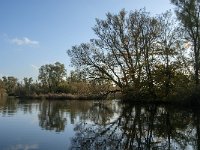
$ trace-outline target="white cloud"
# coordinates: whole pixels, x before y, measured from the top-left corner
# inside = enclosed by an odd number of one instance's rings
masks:
[[[17,38],[11,39],[11,41],[14,45],[15,44],[19,46],[28,45],[28,46],[39,45],[39,42],[38,41],[30,40],[29,38],[25,37],[21,38]]]

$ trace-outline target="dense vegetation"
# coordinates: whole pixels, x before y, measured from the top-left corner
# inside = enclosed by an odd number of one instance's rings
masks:
[[[176,0],[172,0],[172,2],[176,7],[177,19],[174,19],[172,13],[169,11],[160,15],[153,16],[144,9],[137,11],[132,11],[128,13],[124,10],[120,11],[119,14],[114,14],[108,13],[105,20],[96,19],[96,24],[93,29],[97,37],[89,42],[74,46],[68,51],[72,64],[87,74],[88,77],[112,82],[120,88],[125,95],[129,95],[137,97],[150,97],[154,98],[173,97],[179,97],[184,98],[183,93],[188,92],[188,96],[197,94],[199,86],[200,40],[200,19],[199,10],[200,3],[196,0],[186,0],[182,1]]]
[[[164,98],[193,98],[198,96],[199,82],[200,58],[200,3],[196,0],[170,0],[176,6],[175,11],[178,18],[173,18],[172,12],[168,11],[160,15],[153,16],[144,9],[132,11],[128,13],[123,9],[117,14],[108,13],[105,20],[96,19],[96,24],[93,29],[97,37],[96,39],[91,39],[90,42],[81,44],[73,47],[67,51],[76,70],[71,72],[67,78],[64,65],[58,62],[54,64],[48,64],[40,67],[39,71],[38,82],[33,83],[32,78],[24,78],[24,83],[19,83],[15,77],[4,77],[0,83],[6,90],[8,94],[25,95],[47,93],[68,93],[85,94],[98,93],[118,89],[126,96],[133,98]],[[186,91],[187,95],[183,95]]]
[[[26,78],[28,77],[23,78],[23,81],[20,81],[16,78],[12,76],[5,77],[5,75],[0,82],[0,91],[4,92],[4,88],[5,89],[8,95],[13,96],[28,97],[26,96],[35,96],[35,99],[38,95],[47,94],[64,94],[62,93],[68,94],[68,93],[81,96],[86,95],[98,94],[99,93],[109,91],[108,89],[110,88],[108,83],[104,83],[100,84],[91,80],[86,80],[85,76],[80,72],[77,70],[73,71],[72,70],[68,76],[67,75],[66,70],[64,64],[62,64],[58,62],[54,63],[56,64],[47,64],[40,67],[39,70],[38,81],[34,82],[32,78]]]

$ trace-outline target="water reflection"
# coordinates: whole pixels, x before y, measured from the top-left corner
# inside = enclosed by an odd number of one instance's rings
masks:
[[[62,109],[62,105],[61,105],[58,103],[53,103],[50,101],[45,101],[40,104],[40,111],[38,117],[39,121],[39,125],[43,128],[47,130],[55,130],[57,132],[64,131],[65,127],[65,123],[66,119],[65,120],[63,111],[60,111],[60,106]]]
[[[193,144],[197,146],[195,146],[196,149],[200,149],[200,111],[197,107],[197,109],[194,109],[193,113],[194,111],[193,116],[193,121],[194,119],[193,126],[195,127],[196,131],[195,136],[195,140]]]
[[[133,105],[135,106],[121,104],[116,101],[43,101],[7,99],[0,99],[0,119],[2,120],[0,126],[0,132],[5,134],[4,136],[0,136],[0,140],[5,142],[0,143],[0,148],[15,146],[20,147],[26,147],[28,142],[32,149],[56,149],[52,146],[60,146],[60,149],[85,149],[139,149],[171,149],[200,149],[200,109],[179,108],[170,106],[146,105]],[[26,122],[31,118],[36,118],[34,124]],[[9,137],[10,140],[6,140],[5,136]],[[21,136],[15,138],[15,134]],[[53,134],[58,132],[63,134]],[[14,129],[17,127],[16,132]],[[18,139],[24,139],[21,141]]]
[[[110,102],[103,102],[95,101],[97,102],[87,101],[67,101],[64,103],[61,101],[43,101],[41,104],[40,102],[39,111],[38,117],[39,121],[39,125],[44,129],[49,130],[53,130],[57,132],[61,132],[65,130],[65,127],[69,121],[69,124],[74,124],[78,122],[92,121],[99,124],[103,125],[104,124],[112,118],[115,111],[111,109],[112,105],[110,104],[106,106],[104,103],[108,104]]]
[[[95,102],[97,103],[93,103],[84,115],[84,117],[82,117],[82,122],[86,122],[87,121],[95,123],[93,124],[98,124],[104,126],[112,119],[115,112],[117,112],[117,110],[115,109],[113,109],[112,104],[107,105],[109,104],[105,102]]]
[[[8,98],[4,97],[0,99],[0,114],[2,114],[2,116],[7,116],[5,115],[10,116],[11,116],[15,114],[17,112],[17,108],[18,100],[17,100],[13,98]]]
[[[86,149],[146,149],[199,149],[199,136],[200,138],[199,129],[199,111],[190,112],[192,110],[177,109],[168,106],[164,107],[159,107],[156,105],[151,105],[143,106],[139,105],[135,106],[130,106],[124,105],[121,109],[120,115],[114,120],[106,124],[102,124],[97,122],[89,122],[91,123],[83,122],[77,124],[75,128],[76,134],[72,141],[72,145],[71,149],[75,148]]]

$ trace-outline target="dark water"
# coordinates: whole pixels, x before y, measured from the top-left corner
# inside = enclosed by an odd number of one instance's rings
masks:
[[[133,106],[120,104],[119,101],[47,101],[24,100],[22,101],[14,99],[0,99],[0,150],[52,150],[83,149],[87,150],[92,149],[106,149],[111,150],[120,149],[118,150],[127,149],[139,150],[148,149],[156,150],[169,149],[171,150],[176,149],[185,150],[200,149],[200,110],[196,109],[180,108],[169,106],[143,105],[137,105]]]

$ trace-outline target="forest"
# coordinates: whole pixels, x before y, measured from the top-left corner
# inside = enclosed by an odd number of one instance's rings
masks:
[[[15,96],[23,98],[23,97],[36,98],[41,98],[47,96],[60,96],[56,98],[62,97],[66,99],[66,94],[72,94],[67,96],[67,98],[73,98],[72,95],[77,95],[81,96],[95,94],[97,95],[99,93],[108,91],[109,85],[106,83],[102,84],[98,84],[97,82],[92,81],[88,81],[83,74],[77,70],[73,71],[71,71],[68,76],[64,65],[59,62],[57,62],[53,64],[47,64],[40,67],[39,70],[38,80],[34,82],[32,77],[28,78],[28,77],[23,78],[23,81],[20,81],[16,78],[12,76],[5,77],[4,75],[0,81],[1,89],[2,93],[5,92],[10,96]],[[51,98],[55,98],[57,97],[53,97]]]
[[[153,15],[144,9],[135,10],[128,12],[123,9],[117,14],[107,13],[105,19],[96,19],[96,23],[92,29],[96,35],[96,38],[92,39],[88,42],[73,46],[67,52],[75,69],[67,76],[64,64],[57,62],[54,64],[47,64],[40,67],[37,81],[33,82],[32,78],[24,78],[22,82],[18,82],[17,78],[11,76],[7,77],[3,77],[0,81],[0,93],[6,92],[9,95],[21,96],[47,94],[59,94],[86,95],[107,93],[115,91],[120,91],[123,98],[131,100],[138,99],[154,99],[164,100],[168,99],[173,100],[190,100],[196,103],[198,100],[200,87],[199,83],[200,61],[200,3],[196,0],[188,0],[184,1],[178,0],[170,0],[175,7],[174,13],[169,11],[159,15]]]

